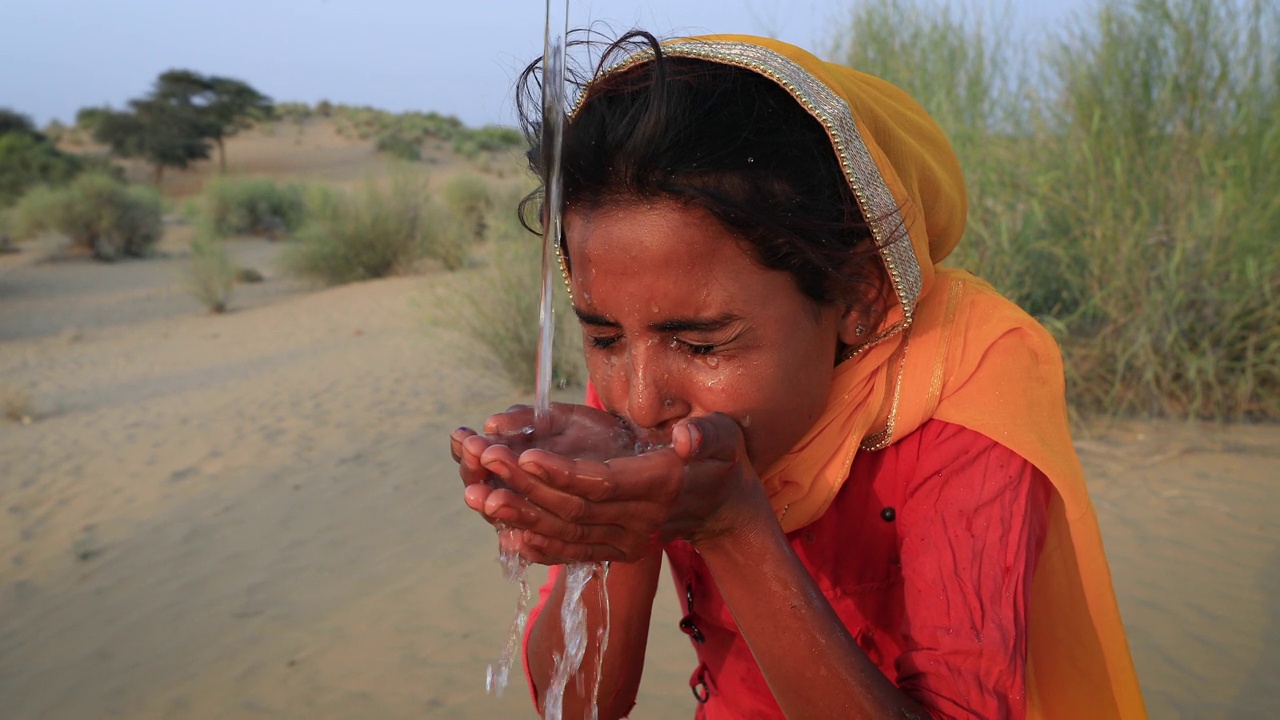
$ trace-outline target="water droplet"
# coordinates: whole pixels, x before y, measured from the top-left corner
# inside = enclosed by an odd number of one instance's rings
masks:
[[[754,163],[754,158],[749,156],[747,159],[747,162],[750,163]]]
[[[653,313],[657,313],[660,312],[660,308],[658,304],[655,302],[656,303],[651,303],[651,304],[650,308]]]
[[[752,420],[750,415],[744,415],[741,421],[742,428],[750,428]]]
[[[717,369],[720,362],[719,359],[713,356],[709,356],[705,358],[705,362],[708,368],[713,369]]]

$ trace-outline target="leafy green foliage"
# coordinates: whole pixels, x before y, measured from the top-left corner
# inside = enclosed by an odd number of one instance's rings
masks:
[[[474,159],[484,152],[497,152],[521,147],[525,142],[525,138],[517,129],[491,125],[472,130],[465,130],[455,135],[453,147],[455,152],[469,158]]]
[[[0,107],[0,208],[13,203],[29,189],[40,184],[58,185],[66,182],[82,170],[84,164],[76,157],[59,151],[43,134],[35,130],[34,126],[26,116]]]
[[[430,198],[425,176],[407,171],[393,173],[389,182],[383,185],[368,181],[360,193],[349,193],[328,189],[316,189],[308,199],[308,222],[298,234],[298,241],[286,256],[286,265],[292,273],[332,285],[381,277],[409,270],[422,258],[434,258],[450,269],[465,265],[468,249],[457,240],[458,234],[447,232],[449,222]]]
[[[113,176],[99,173],[84,173],[62,188],[37,187],[22,198],[13,209],[15,237],[21,239],[47,232],[57,232],[67,236],[75,245],[91,252],[98,259],[111,260],[121,256],[143,257],[161,237],[163,231],[160,199],[153,189],[126,185]]]
[[[430,323],[461,329],[480,344],[517,386],[531,392],[535,386],[539,327],[538,317],[541,282],[541,242],[520,225],[515,209],[522,193],[509,193],[491,205],[485,218],[491,235],[489,264],[480,271],[463,279],[458,290],[442,295],[427,317]],[[581,384],[586,376],[580,348],[572,339],[581,336],[563,288],[558,282],[555,297],[557,342],[553,345],[552,382],[559,387]]]
[[[129,101],[130,111],[81,110],[85,125],[92,125],[95,138],[106,145],[118,156],[145,159],[155,167],[155,177],[158,185],[165,167],[186,168],[192,161],[209,158],[209,139],[218,146],[220,167],[225,172],[226,164],[224,140],[255,121],[269,117],[272,111],[271,100],[242,81],[218,76],[204,76],[189,70],[174,69],[161,73],[147,96]]]
[[[889,0],[858,6],[845,30],[842,61],[903,86],[931,112],[952,138],[971,189],[967,239],[948,262],[975,270],[1042,321],[1061,341],[1072,400],[1080,408],[1113,412],[1219,417],[1280,417],[1280,243],[1280,123],[1280,45],[1280,7],[1256,0],[1106,0],[1088,17],[1039,50],[1046,77],[1029,77],[1031,49],[1007,45],[1007,36],[987,32],[982,18],[962,18],[936,3]]]
[[[471,174],[462,174],[453,179],[442,188],[441,197],[445,205],[453,215],[472,235],[473,239],[483,239],[486,228],[486,218],[493,204],[493,200],[489,186],[482,178]]]
[[[422,141],[412,139],[395,131],[388,131],[378,136],[375,148],[377,152],[386,154],[399,159],[409,161],[418,161],[422,159],[421,149]]]
[[[130,101],[131,112],[106,112],[98,121],[94,135],[96,140],[109,146],[113,154],[120,157],[143,159],[155,167],[155,180],[158,185],[165,167],[186,168],[194,161],[208,158],[210,146],[206,141],[209,131],[209,125],[194,108],[178,103],[152,99]]]
[[[269,178],[235,178],[219,177],[209,181],[202,191],[199,206],[202,217],[215,237],[227,237],[246,234],[279,236],[293,233],[302,225],[307,213],[303,188],[294,183],[278,184]]]
[[[189,292],[212,313],[223,313],[228,309],[237,274],[237,270],[223,242],[205,233],[200,233],[191,245],[191,261],[187,271],[187,284]]]

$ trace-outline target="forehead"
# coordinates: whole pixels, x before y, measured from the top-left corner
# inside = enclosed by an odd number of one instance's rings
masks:
[[[751,256],[746,242],[701,208],[667,200],[607,205],[590,209],[571,209],[566,213],[565,232],[573,285],[594,297],[604,293],[608,295],[649,296],[679,293],[684,299],[751,292],[752,286],[777,276],[789,282],[789,276],[760,266]]]

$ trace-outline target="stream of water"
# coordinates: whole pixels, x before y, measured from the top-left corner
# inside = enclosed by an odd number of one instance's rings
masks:
[[[542,83],[542,143],[546,215],[544,226],[541,289],[539,305],[539,338],[536,372],[534,437],[550,433],[550,391],[553,379],[554,289],[559,270],[556,252],[562,233],[563,189],[561,158],[567,106],[565,73],[568,26],[568,1],[547,0]],[[598,718],[597,697],[609,632],[609,603],[607,591],[608,564],[575,563],[564,567],[566,588],[561,613],[564,652],[556,655],[552,681],[545,694],[545,719],[561,720],[564,694],[570,677],[577,678],[579,692],[583,688],[581,671],[587,643],[587,613],[583,595],[592,578],[598,578],[598,596],[604,619],[595,636],[599,649],[596,658],[593,688],[587,717],[591,720]],[[527,563],[511,549],[510,530],[499,528],[500,558],[507,580],[520,586],[520,594],[515,614],[499,664],[488,668],[487,691],[499,694],[504,690],[527,624],[531,593],[525,575]]]

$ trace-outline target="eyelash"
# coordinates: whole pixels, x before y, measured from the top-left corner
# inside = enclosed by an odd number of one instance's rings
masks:
[[[717,349],[717,345],[705,344],[694,344],[676,339],[674,342],[684,347],[691,355],[700,356],[710,355]],[[590,337],[592,347],[596,349],[607,349],[615,344],[620,339],[620,335],[610,337]]]

